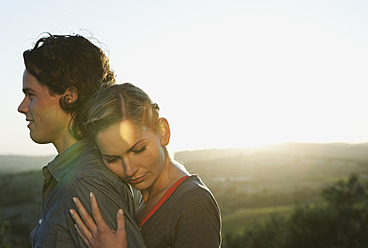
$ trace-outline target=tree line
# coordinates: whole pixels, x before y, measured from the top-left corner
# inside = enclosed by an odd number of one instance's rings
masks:
[[[322,201],[295,206],[290,215],[279,215],[275,213],[264,219],[250,223],[244,223],[242,228],[235,231],[223,230],[223,248],[248,248],[286,248],[290,247],[307,248],[343,248],[347,247],[352,248],[368,247],[368,181],[360,178],[355,174],[324,187],[320,193]],[[29,233],[37,219],[39,210],[42,175],[37,171],[3,177],[0,184],[2,188],[0,195],[3,209],[11,209],[15,206],[21,207],[21,210],[13,212],[24,212],[36,220],[29,220],[30,225],[25,224],[29,222],[20,222],[21,216],[15,216],[9,219],[0,218],[0,247],[8,248],[21,247],[29,247]],[[221,204],[223,199],[219,198]]]
[[[273,213],[268,219],[262,223],[257,222],[245,224],[244,229],[237,232],[232,232],[224,233],[223,248],[296,248],[357,248],[368,247],[368,181],[361,180],[358,176],[353,174],[347,179],[342,179],[332,185],[324,187],[321,194],[324,201],[318,204],[297,206],[289,217],[283,217]]]

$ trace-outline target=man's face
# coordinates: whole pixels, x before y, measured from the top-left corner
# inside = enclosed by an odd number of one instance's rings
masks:
[[[66,134],[68,134],[68,124],[71,116],[61,109],[59,102],[61,95],[50,95],[48,87],[42,84],[32,75],[25,70],[23,76],[23,91],[25,96],[18,108],[18,112],[25,114],[26,120],[30,122],[27,127],[30,129],[30,136],[33,141],[40,144],[51,143],[55,144],[62,141]]]

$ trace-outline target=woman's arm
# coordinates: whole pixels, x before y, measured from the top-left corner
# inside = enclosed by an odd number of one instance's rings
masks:
[[[120,208],[117,214],[117,231],[111,230],[104,220],[102,216],[98,206],[97,201],[93,193],[91,191],[90,196],[90,201],[92,210],[93,220],[77,197],[74,197],[73,199],[77,207],[80,217],[74,209],[70,209],[70,212],[73,218],[76,223],[75,227],[76,227],[78,233],[82,239],[89,247],[98,248],[126,248],[128,247],[127,243],[125,225],[125,220],[124,215],[122,210]]]
[[[209,191],[199,188],[189,191],[181,195],[177,203],[177,219],[172,228],[175,242],[174,247],[179,248],[184,248],[188,247],[195,248],[217,248],[221,247],[221,217],[219,208],[215,200]]]

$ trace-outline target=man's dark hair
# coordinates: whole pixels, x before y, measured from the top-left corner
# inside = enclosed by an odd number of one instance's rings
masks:
[[[115,84],[114,74],[110,67],[108,58],[100,48],[95,45],[89,40],[80,35],[53,35],[49,34],[41,38],[37,41],[32,49],[24,51],[23,56],[26,70],[35,77],[42,84],[48,87],[50,94],[64,94],[67,89],[76,89],[78,93],[78,99],[72,103],[68,103],[65,98],[60,98],[60,105],[63,110],[72,114],[73,123],[69,128],[72,135],[77,139],[81,139],[87,136],[87,131],[83,124],[85,121],[84,105],[95,92],[101,88]]]

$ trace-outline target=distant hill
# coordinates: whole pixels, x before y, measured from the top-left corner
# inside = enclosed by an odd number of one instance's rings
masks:
[[[287,158],[314,158],[341,160],[351,160],[364,162],[368,160],[368,143],[357,144],[335,143],[324,144],[310,143],[280,143],[272,145],[256,148],[217,149],[211,149],[191,151],[186,151],[176,152],[174,156],[176,160],[181,161],[190,167],[192,164],[198,166],[202,163],[210,163],[214,162],[217,166],[221,164],[228,165],[236,165],[240,163],[243,165],[252,163],[263,164],[277,164]],[[55,157],[53,156],[26,156],[4,155],[0,155],[0,174],[16,173],[40,169]]]
[[[304,157],[326,158],[337,159],[348,159],[364,161],[368,161],[368,143],[355,144],[337,143],[318,144],[316,143],[279,143],[271,145],[257,148],[218,149],[211,149],[191,151],[183,151],[175,153],[175,160],[186,162],[215,160],[227,158],[234,158],[234,156],[250,156],[256,154],[272,155],[270,154],[288,155]]]
[[[368,144],[352,144],[336,143],[326,144],[304,143],[281,143],[263,147],[248,149],[214,149],[191,151],[175,152],[175,159],[183,163],[188,171],[193,174],[198,174],[209,184],[214,184],[218,182],[237,180],[252,182],[257,181],[272,182],[285,182],[284,188],[291,188],[295,185],[302,185],[305,180],[309,186],[310,179],[325,182],[347,176],[353,173],[368,178]],[[277,187],[276,184],[271,187]]]
[[[214,193],[224,214],[228,214],[237,209],[267,206],[290,205],[297,203],[315,203],[320,201],[320,190],[326,185],[336,182],[341,179],[347,179],[352,173],[368,181],[368,144],[350,144],[336,143],[330,144],[296,143],[282,143],[259,148],[245,149],[210,149],[206,150],[177,152],[174,156],[176,160],[183,162],[190,174],[198,174],[206,184]]]
[[[5,174],[10,174],[29,171],[35,170],[39,170],[54,158],[56,156],[39,156],[41,157],[33,156],[23,156],[7,155],[4,155],[0,156],[0,174],[4,175]]]

